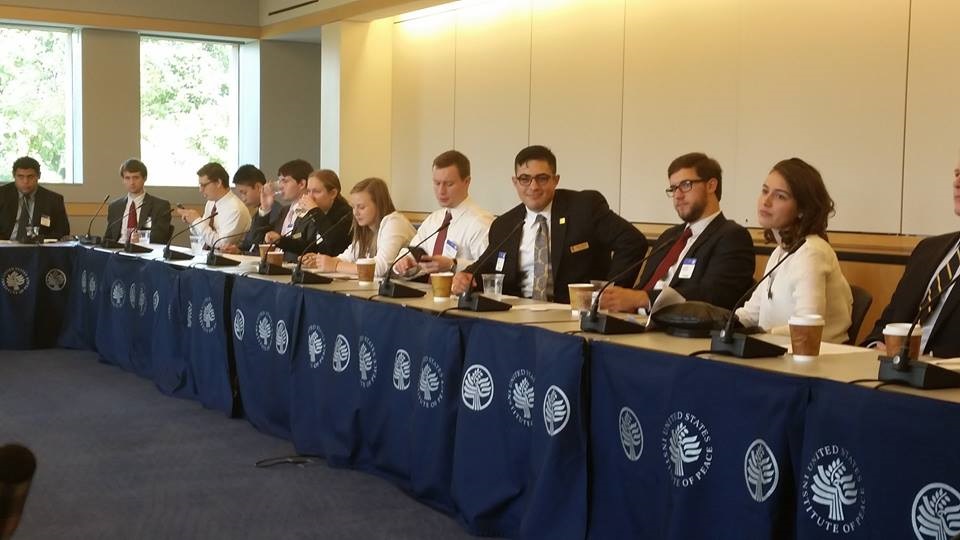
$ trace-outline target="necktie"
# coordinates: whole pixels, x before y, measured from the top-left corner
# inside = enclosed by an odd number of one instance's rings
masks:
[[[447,210],[441,225],[441,229],[436,238],[432,254],[434,256],[442,255],[447,236],[448,226],[452,218],[451,211]]]
[[[29,225],[30,220],[28,202],[29,195],[21,195],[20,215],[17,224],[17,231],[16,240],[22,242],[26,240],[27,229]]]
[[[215,219],[218,213],[217,211],[217,207],[213,206],[211,211],[209,224],[210,224],[211,229],[216,230],[216,228]]]
[[[536,300],[547,300],[550,289],[551,278],[549,264],[550,266],[550,245],[546,220],[543,215],[538,215],[536,219],[537,228],[534,245],[534,271],[533,292],[532,297]]]
[[[944,289],[953,278],[960,266],[960,250],[956,250],[948,261],[940,271],[929,287],[922,303],[923,307],[920,314],[920,319],[921,323],[925,322],[939,303],[938,295],[942,293]]]
[[[290,207],[285,217],[281,230],[281,234],[286,235],[294,226],[296,220],[298,216],[299,208],[298,203],[293,203]]]
[[[692,231],[690,227],[686,227],[682,234],[675,242],[657,267],[649,280],[642,289],[648,292],[652,290],[657,282],[665,278],[669,270],[676,262],[684,248],[688,239],[692,236]]]
[[[138,222],[136,210],[136,206],[135,201],[131,199],[129,208],[128,212],[127,223],[126,227],[128,232],[131,229],[138,229]],[[126,234],[123,235],[126,236]]]

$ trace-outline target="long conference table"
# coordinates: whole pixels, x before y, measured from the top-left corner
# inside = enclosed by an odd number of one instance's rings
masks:
[[[677,338],[655,332],[624,336],[582,335],[567,306],[519,306],[505,313],[462,313],[449,300],[376,298],[376,288],[341,279],[325,285],[290,285],[288,277],[253,274],[255,259],[240,256],[241,266],[208,268],[200,260],[163,262],[158,251],[138,256],[69,244],[30,246],[0,245],[2,349],[64,347],[97,351],[103,361],[153,381],[158,390],[249,421],[256,429],[291,441],[299,454],[321,456],[334,465],[378,474],[421,501],[456,517],[472,534],[527,538],[928,538],[947,539],[960,532],[960,390],[921,391],[850,383],[877,377],[877,353],[863,349],[831,346],[813,361],[799,362],[791,356],[753,360],[688,356],[709,347],[708,340]]]

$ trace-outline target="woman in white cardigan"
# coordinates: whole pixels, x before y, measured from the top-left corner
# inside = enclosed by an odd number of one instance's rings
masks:
[[[852,299],[850,288],[842,273],[835,253],[827,241],[827,220],[834,212],[834,204],[817,169],[797,157],[776,163],[762,186],[757,209],[759,223],[763,227],[766,240],[778,243],[768,261],[764,273],[768,272],[804,238],[806,242],[756,289],[744,306],[735,313],[744,326],[759,326],[768,332],[776,334],[789,334],[788,319],[794,315],[821,315],[825,322],[822,340],[841,344],[847,340],[847,331],[851,323]]]
[[[367,178],[356,184],[350,192],[349,199],[353,208],[352,243],[346,250],[336,257],[324,255],[310,254],[304,256],[304,266],[317,267],[322,271],[357,274],[356,260],[364,258],[373,258],[376,262],[375,275],[381,277],[385,275],[403,247],[414,237],[415,230],[404,215],[396,211],[385,182],[378,178]]]

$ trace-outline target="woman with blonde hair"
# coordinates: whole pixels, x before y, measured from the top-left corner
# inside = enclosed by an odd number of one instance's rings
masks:
[[[405,216],[396,210],[390,195],[387,184],[380,178],[371,177],[363,180],[355,185],[350,191],[349,200],[353,210],[353,221],[351,230],[352,242],[342,253],[335,257],[326,255],[310,254],[304,256],[304,265],[316,267],[322,271],[352,274],[357,274],[356,260],[366,258],[376,259],[375,276],[385,276],[393,262],[415,234],[415,230]]]
[[[834,202],[829,195],[819,171],[799,158],[791,158],[775,164],[762,186],[757,208],[758,222],[763,227],[766,240],[777,244],[768,261],[764,273],[768,272],[785,257],[790,257],[756,289],[745,305],[735,313],[744,326],[758,326],[773,334],[789,334],[788,320],[793,315],[821,315],[824,320],[823,341],[842,343],[847,340],[847,331],[851,323],[852,297],[850,288],[840,269],[837,257],[827,240],[827,225],[829,217],[834,214]]]

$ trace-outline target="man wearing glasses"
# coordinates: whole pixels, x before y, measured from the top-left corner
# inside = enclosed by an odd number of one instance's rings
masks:
[[[689,153],[675,159],[668,168],[669,187],[665,191],[683,223],[670,228],[661,235],[654,247],[655,252],[647,262],[635,288],[609,287],[601,298],[601,308],[613,311],[636,312],[640,309],[649,310],[660,294],[667,288],[671,288],[686,300],[702,301],[733,310],[734,304],[752,284],[755,265],[752,239],[748,231],[738,224],[725,218],[719,206],[722,189],[722,171],[717,161],[701,153]]]
[[[568,284],[615,277],[642,258],[647,248],[647,240],[634,226],[613,212],[600,192],[557,189],[560,177],[556,173],[556,157],[547,147],[531,146],[520,151],[515,159],[515,175],[512,182],[522,203],[494,220],[490,227],[488,247],[475,263],[455,276],[453,291],[458,294],[464,292],[473,280],[480,281],[478,274],[504,273],[503,294],[561,303],[569,302]],[[617,282],[627,287],[635,281],[635,269],[618,278]]]
[[[221,164],[212,161],[200,168],[197,172],[200,193],[207,201],[202,215],[195,210],[178,208],[176,211],[183,221],[189,223],[192,232],[201,236],[205,246],[209,248],[220,248],[225,245],[239,243],[243,235],[250,229],[251,221],[250,214],[243,201],[229,189],[229,175]]]

